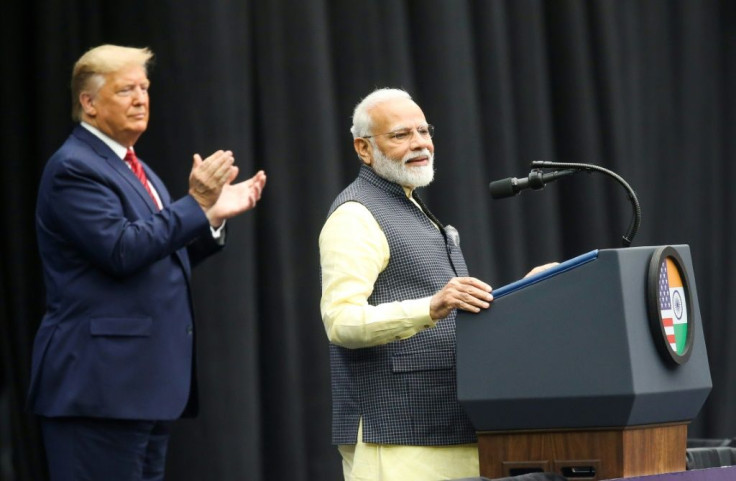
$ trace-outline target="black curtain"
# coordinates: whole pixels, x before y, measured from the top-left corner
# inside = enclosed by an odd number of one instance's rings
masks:
[[[90,47],[104,43],[151,47],[157,57],[151,75],[152,119],[136,150],[162,177],[174,195],[185,195],[192,154],[232,148],[243,177],[263,167],[270,179],[258,209],[230,222],[228,248],[194,272],[202,414],[196,419],[177,422],[170,447],[169,480],[338,480],[342,472],[338,455],[330,443],[330,395],[327,344],[319,313],[318,235],[332,199],[358,173],[349,130],[353,106],[376,86],[406,87],[436,126],[437,180],[422,194],[439,219],[458,227],[471,273],[498,287],[517,279],[534,265],[569,258],[595,248],[618,248],[632,212],[622,188],[603,175],[577,175],[511,200],[491,201],[487,185],[493,179],[527,174],[531,160],[595,163],[623,175],[639,195],[644,219],[633,245],[690,244],[713,381],[713,391],[689,433],[696,437],[736,437],[736,325],[729,314],[736,310],[733,281],[736,194],[730,187],[735,171],[736,4],[728,0],[467,0],[375,0],[360,2],[338,0],[142,1],[118,3],[75,0],[11,0],[2,5],[0,32],[3,47],[0,211],[4,234],[0,239],[0,479],[46,479],[36,419],[23,409],[33,337],[44,310],[44,291],[34,232],[35,193],[43,164],[71,131],[69,81],[72,63]]]

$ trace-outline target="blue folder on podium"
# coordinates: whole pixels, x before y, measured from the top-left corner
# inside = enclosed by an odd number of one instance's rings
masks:
[[[503,286],[493,291],[494,300],[502,297],[525,287],[531,285],[558,274],[564,272],[591,261],[597,258],[598,254],[598,250],[596,249],[563,262],[553,267],[546,270]]]

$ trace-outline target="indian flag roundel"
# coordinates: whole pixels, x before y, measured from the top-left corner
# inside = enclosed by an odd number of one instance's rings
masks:
[[[662,323],[670,349],[677,354],[682,355],[686,347],[688,329],[687,308],[685,292],[679,270],[671,257],[667,257],[660,263],[659,282],[659,305]]]

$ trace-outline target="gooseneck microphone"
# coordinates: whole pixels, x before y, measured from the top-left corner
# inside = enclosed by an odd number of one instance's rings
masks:
[[[526,189],[538,190],[543,188],[548,183],[558,179],[578,172],[577,170],[569,169],[548,173],[544,173],[539,169],[533,169],[526,178],[518,178],[512,177],[491,182],[489,186],[492,198],[499,199],[513,196]]]
[[[632,205],[633,215],[626,234],[622,238],[623,247],[629,247],[641,223],[641,209],[636,194],[627,182],[617,174],[609,170],[596,165],[579,163],[562,163],[543,161],[531,161],[532,170],[526,178],[508,178],[490,182],[489,187],[493,198],[497,199],[514,196],[523,190],[527,189],[538,190],[543,188],[548,183],[569,175],[582,171],[603,173],[613,178],[626,189],[628,197]],[[553,168],[564,169],[546,173],[542,170]]]

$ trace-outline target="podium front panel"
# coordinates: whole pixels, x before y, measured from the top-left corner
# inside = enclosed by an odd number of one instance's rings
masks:
[[[459,400],[478,430],[556,429],[624,426],[689,421],[697,414],[712,388],[693,274],[690,279],[694,331],[692,354],[686,364],[674,365],[663,358],[657,349],[647,314],[647,267],[655,247],[634,248],[601,250],[595,259],[520,288],[494,300],[490,308],[479,314],[460,312],[457,319],[457,359]],[[691,274],[692,270],[689,247],[675,246]]]

